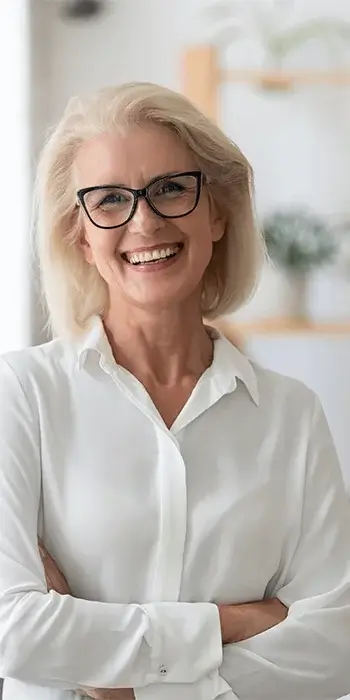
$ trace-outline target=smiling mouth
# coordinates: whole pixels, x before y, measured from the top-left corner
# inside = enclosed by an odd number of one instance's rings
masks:
[[[146,250],[134,252],[127,252],[120,254],[123,260],[133,266],[146,265],[153,265],[161,263],[176,257],[183,249],[184,246],[181,242],[176,244],[157,248],[150,250]]]

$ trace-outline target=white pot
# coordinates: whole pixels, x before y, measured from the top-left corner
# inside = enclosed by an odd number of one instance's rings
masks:
[[[307,274],[299,273],[292,273],[285,272],[283,289],[284,293],[282,301],[286,316],[295,320],[304,320],[308,318],[308,301],[309,279]]]
[[[244,322],[253,322],[258,319],[271,319],[288,317],[299,318],[305,318],[307,303],[307,290],[308,282],[306,277],[302,275],[290,275],[275,268],[270,265],[266,265],[259,288],[254,298],[250,303],[235,314],[235,318]]]
[[[308,303],[308,314],[311,320],[315,322],[350,322],[350,281],[342,276],[334,269],[324,269],[311,274],[309,280]]]

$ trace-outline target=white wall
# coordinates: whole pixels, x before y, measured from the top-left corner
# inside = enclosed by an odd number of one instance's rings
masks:
[[[29,59],[28,5],[27,0],[3,0],[0,4],[0,58],[3,102],[0,112],[0,130],[2,137],[0,181],[0,211],[1,233],[0,276],[0,353],[19,348],[28,343],[29,331],[29,288],[27,264],[28,254],[28,241],[30,206],[29,201],[29,162],[30,132],[28,122],[29,75],[28,71]]]
[[[55,28],[56,1],[46,0],[30,0],[30,70],[31,74],[30,107],[29,115],[31,135],[30,153],[31,157],[30,170],[31,186],[34,182],[36,163],[45,138],[46,132],[53,119],[53,109],[54,91],[52,87],[52,65],[51,46]],[[40,283],[37,263],[34,253],[28,258],[31,274],[30,313],[30,344],[40,344],[48,339],[45,330],[45,319],[43,307],[40,301]]]
[[[98,21],[90,22],[63,21],[59,2],[52,6],[54,29],[51,48],[52,71],[51,78],[52,113],[54,119],[59,117],[66,102],[73,95],[90,91],[103,85],[136,80],[157,82],[171,87],[180,88],[178,69],[182,42],[188,33],[193,13],[193,7],[200,4],[199,0],[183,0],[173,3],[162,0],[144,0],[140,2],[131,2],[127,0],[110,0],[105,14]]]

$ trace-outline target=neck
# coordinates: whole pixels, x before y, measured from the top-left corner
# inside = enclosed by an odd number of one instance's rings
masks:
[[[121,305],[115,313],[111,307],[104,319],[104,326],[115,357],[118,363],[137,377],[161,385],[171,387],[188,377],[199,378],[212,361],[212,343],[204,325],[198,301],[188,301],[183,306],[154,312],[134,307],[123,309]]]

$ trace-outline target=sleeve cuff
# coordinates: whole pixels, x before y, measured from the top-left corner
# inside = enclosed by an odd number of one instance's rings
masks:
[[[146,635],[146,640],[152,650],[152,671],[148,683],[174,684],[179,683],[195,683],[220,668],[223,658],[223,652],[219,612],[216,605],[209,603],[180,603],[160,603],[143,605],[143,608],[151,620],[150,630]]]
[[[135,700],[180,700],[193,700],[198,698],[211,700],[238,700],[238,698],[226,681],[220,676],[218,670],[195,684],[169,684],[165,686],[164,684],[154,684],[141,688],[134,688]]]

